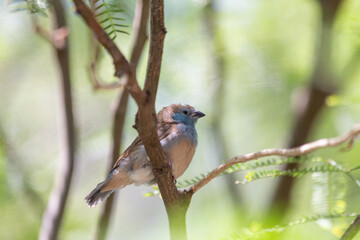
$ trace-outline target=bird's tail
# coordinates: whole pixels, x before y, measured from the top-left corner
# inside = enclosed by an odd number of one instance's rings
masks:
[[[105,180],[97,185],[95,189],[94,189],[85,197],[85,201],[86,201],[89,207],[94,207],[99,203],[107,199],[114,190],[104,191],[102,191],[105,186],[105,184],[107,181]]]

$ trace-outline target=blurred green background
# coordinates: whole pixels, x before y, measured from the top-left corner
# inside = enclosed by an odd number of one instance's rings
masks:
[[[212,170],[221,162],[233,156],[263,149],[287,146],[296,116],[293,107],[302,102],[303,98],[296,98],[308,86],[316,64],[319,33],[321,29],[321,12],[318,0],[223,0],[214,2],[211,18],[214,22],[214,35],[208,34],[205,0],[189,0],[185,1],[165,0],[165,22],[167,30],[157,103],[157,110],[172,103],[190,104],[208,115],[198,122],[199,145],[192,163],[181,179],[187,179]],[[36,239],[46,205],[58,167],[59,153],[58,135],[60,131],[58,121],[59,99],[58,70],[53,48],[33,31],[30,14],[24,11],[13,12],[11,7],[1,1],[0,10],[0,215],[0,239]],[[91,56],[90,33],[80,17],[74,13],[72,3],[67,1],[66,11],[70,28],[70,56],[77,144],[75,173],[60,235],[60,239],[92,239],[100,207],[89,209],[82,198],[98,183],[103,180],[110,148],[111,132],[111,108],[119,90],[93,90],[87,71]],[[270,203],[278,179],[264,179],[245,185],[233,183],[243,178],[244,173],[236,173],[230,187],[225,177],[219,177],[195,194],[187,215],[189,239],[232,239],[234,233],[240,234],[244,229],[261,229],[263,217]],[[346,132],[356,123],[360,122],[360,72],[359,68],[360,34],[360,0],[343,0],[333,27],[329,63],[337,93],[330,105],[326,105],[314,124],[309,140],[336,136]],[[359,212],[360,189],[344,175],[334,174],[310,174],[297,179],[293,189],[290,207],[283,220],[284,224],[302,217],[328,213],[338,207],[347,212]],[[142,197],[153,188],[130,186],[120,191],[107,239],[168,239],[167,217],[162,201],[157,197]],[[277,239],[338,239],[351,221],[352,217],[317,221],[287,228]],[[356,142],[351,152],[342,153],[336,148],[314,154],[333,159],[349,169],[359,164],[360,147]],[[132,33],[131,26],[135,1],[126,1],[126,19],[130,35],[122,35],[115,41],[128,57]],[[138,135],[132,127],[137,107],[131,98],[125,125],[123,149]],[[102,60],[99,74],[105,82],[115,82],[111,59],[105,55]],[[147,61],[146,47],[139,66],[138,79],[143,82]],[[224,153],[220,153],[219,140],[214,134],[214,118],[221,133]],[[221,80],[215,64],[219,55],[223,60]],[[44,27],[51,27],[51,18],[38,17]],[[219,95],[219,84],[224,88]],[[238,201],[238,209],[233,203]],[[360,173],[355,174],[360,180]]]

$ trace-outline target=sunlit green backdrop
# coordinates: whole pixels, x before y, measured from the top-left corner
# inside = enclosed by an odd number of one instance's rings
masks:
[[[295,116],[292,110],[296,93],[306,87],[313,70],[319,26],[319,7],[316,0],[228,0],[216,1],[216,37],[224,43],[221,52],[225,59],[225,93],[221,109],[214,108],[214,97],[218,83],[211,66],[212,56],[209,51],[211,41],[205,31],[204,16],[204,0],[165,0],[165,22],[167,31],[157,104],[157,109],[172,103],[188,103],[207,114],[198,124],[199,145],[192,163],[181,179],[187,179],[212,170],[224,159],[217,159],[217,148],[212,133],[212,119],[221,112],[221,126],[229,157],[266,148],[286,146]],[[33,31],[29,14],[24,11],[14,12],[2,1],[0,8],[0,123],[2,139],[0,143],[0,239],[36,239],[58,164],[58,117],[59,103],[58,72],[53,48]],[[111,130],[111,106],[119,90],[93,90],[87,71],[90,61],[90,33],[79,16],[75,14],[70,0],[67,9],[70,30],[71,71],[78,147],[74,180],[61,233],[61,239],[92,239],[100,207],[89,209],[82,198],[104,177],[110,148]],[[261,220],[272,196],[272,191],[278,179],[264,179],[245,185],[237,184],[242,200],[240,213],[234,209],[224,177],[219,177],[194,196],[187,216],[189,239],[231,239],[234,233],[241,233],[245,228],[262,229]],[[341,174],[309,174],[298,179],[294,189],[291,210],[284,220],[284,224],[303,217],[326,213],[337,208],[347,212],[359,212],[360,188]],[[168,239],[167,217],[162,201],[157,197],[142,197],[153,188],[131,186],[120,191],[108,239]],[[331,105],[326,107],[316,122],[310,140],[343,134],[360,120],[360,70],[355,67],[347,76],[336,83],[340,90]],[[347,0],[343,5],[335,23],[332,60],[334,73],[340,75],[347,63],[360,48],[360,0]],[[337,239],[353,218],[341,218],[333,220],[323,220],[286,228],[280,239]],[[336,149],[322,151],[314,155],[333,159],[348,167],[359,165],[360,146],[356,142],[351,152],[341,153]],[[116,40],[120,48],[128,55],[132,31],[131,26],[135,1],[128,0],[126,14],[129,35],[123,34]],[[133,127],[136,104],[131,99],[125,126],[124,148],[137,134]],[[100,77],[107,82],[114,82],[112,60],[105,54],[101,63]],[[139,66],[138,79],[143,82],[146,65],[146,49]],[[51,19],[39,16],[43,26],[51,26]],[[244,173],[236,174],[236,179],[242,180]],[[360,173],[354,173],[359,179]]]

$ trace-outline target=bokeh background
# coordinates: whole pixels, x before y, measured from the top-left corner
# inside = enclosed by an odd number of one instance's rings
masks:
[[[297,117],[296,110],[306,101],[302,94],[311,84],[318,60],[321,32],[323,28],[321,0],[230,0],[214,1],[211,8],[206,0],[165,0],[165,22],[167,30],[157,103],[157,110],[172,103],[190,104],[208,115],[198,122],[199,145],[192,163],[181,179],[185,180],[214,169],[221,162],[233,156],[266,148],[287,147]],[[53,48],[33,30],[30,14],[25,11],[14,11],[11,5],[1,2],[0,9],[0,239],[37,239],[43,214],[59,164],[59,102],[60,97],[57,65]],[[80,17],[73,13],[73,3],[65,1],[70,33],[70,57],[75,119],[77,138],[76,162],[73,181],[60,234],[60,239],[91,239],[97,222],[100,207],[89,209],[82,198],[105,176],[107,161],[110,152],[112,119],[111,110],[119,90],[94,90],[89,79],[88,68],[91,58],[91,34]],[[329,76],[321,86],[336,88],[313,123],[308,140],[336,136],[346,132],[360,120],[360,14],[360,0],[343,0],[338,8],[330,36],[333,40],[323,50],[327,58],[321,60]],[[240,233],[245,229],[261,229],[279,179],[265,179],[244,185],[234,183],[243,178],[244,173],[236,173],[230,177],[219,177],[194,195],[187,217],[189,239],[232,239],[234,233]],[[342,174],[310,174],[296,179],[289,205],[282,223],[287,223],[302,217],[326,213],[338,208],[348,212],[359,212],[360,188]],[[158,196],[144,197],[153,188],[146,186],[130,186],[120,191],[107,239],[168,239],[167,216],[162,202]],[[353,218],[340,218],[312,222],[287,228],[277,239],[338,239]],[[351,152],[341,153],[338,148],[319,152],[322,157],[334,159],[348,168],[359,165],[360,146],[356,142]],[[128,57],[132,34],[132,21],[135,1],[126,1],[124,17],[130,26],[126,29],[131,35],[122,34],[115,41]],[[137,107],[131,98],[125,124],[122,150],[131,143],[138,133],[132,127]],[[111,60],[105,53],[101,60],[99,74],[105,83],[116,81]],[[146,47],[138,68],[138,79],[142,84],[146,68],[147,51]],[[37,16],[44,28],[52,28],[51,17]]]

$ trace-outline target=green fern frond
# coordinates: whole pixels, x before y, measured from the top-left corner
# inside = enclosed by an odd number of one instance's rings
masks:
[[[12,7],[11,11],[15,12],[20,11],[27,11],[32,14],[39,14],[43,16],[48,16],[46,12],[47,12],[48,8],[49,5],[47,0],[10,0],[9,2],[8,0],[8,5]]]
[[[116,39],[119,35],[119,33],[124,34],[129,34],[128,32],[123,29],[128,27],[128,25],[121,23],[126,20],[125,19],[118,16],[119,15],[117,14],[124,13],[124,9],[122,9],[121,5],[112,3],[105,0],[90,0],[89,2],[95,16],[99,23],[107,33],[112,40]]]
[[[219,175],[220,176],[250,169],[254,169],[271,166],[276,166],[284,164],[302,163],[311,161],[312,162],[324,162],[324,160],[323,159],[319,157],[315,157],[301,156],[302,157],[278,158],[261,159],[248,162],[236,164],[228,168],[226,171]],[[176,184],[178,188],[183,188],[188,187],[198,182],[208,174],[209,172],[206,174],[200,174],[200,176],[197,176],[189,180],[180,181]]]
[[[328,214],[322,214],[311,216],[304,217],[294,221],[288,223],[283,225],[278,225],[272,228],[262,229],[247,229],[238,234],[235,233],[231,235],[231,238],[236,240],[241,239],[241,240],[252,239],[261,239],[261,237],[265,237],[262,235],[269,233],[275,232],[279,232],[283,231],[288,227],[304,224],[320,220],[321,219],[330,219],[348,217],[354,217],[358,215],[360,213],[340,213],[332,212]]]
[[[178,181],[176,185],[178,189],[179,188],[185,188],[189,186],[191,186],[195,184],[201,180],[201,179],[205,178],[207,174],[200,174],[200,176],[197,176],[193,178],[188,180]]]
[[[322,163],[327,165],[310,166],[305,168],[299,169],[300,168],[283,171],[285,170],[270,169],[248,172],[244,180],[235,183],[239,183],[246,184],[255,180],[266,178],[275,178],[284,176],[297,177],[303,176],[303,175],[316,172],[341,172],[345,174],[350,177],[353,182],[360,188],[360,181],[354,177],[350,172],[360,169],[360,166],[349,169],[344,168],[333,160],[325,160],[320,157],[315,157],[301,156],[303,157],[279,158],[267,159],[250,161],[250,162],[236,164],[227,169],[226,171],[219,175],[230,174],[235,172],[272,166],[277,166],[285,164],[300,163],[310,162],[313,163]],[[197,183],[202,179],[206,177],[209,172],[205,174],[201,174],[190,179],[179,181],[176,183],[177,188],[185,188],[193,185]],[[157,195],[156,193],[152,195]]]
[[[260,167],[276,166],[285,164],[302,163],[311,161],[312,162],[322,162],[323,160],[322,158],[318,157],[313,157],[311,158],[307,156],[303,156],[299,157],[279,158],[273,158],[256,160],[243,163],[239,163],[232,166],[227,170],[226,170],[224,174],[229,173],[251,169],[262,168]]]
[[[287,170],[280,170],[276,169],[266,170],[262,170],[250,172],[247,173],[244,178],[240,183],[245,184],[252,182],[252,181],[261,179],[266,178],[274,178],[286,176],[293,177],[298,177],[302,176],[306,174],[318,172],[326,173],[329,172],[342,172],[346,173],[350,170],[344,169],[342,169],[336,166],[330,165],[317,165],[319,166],[314,166],[302,168],[302,169],[298,168]]]

